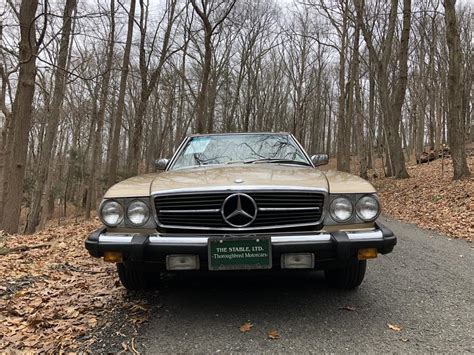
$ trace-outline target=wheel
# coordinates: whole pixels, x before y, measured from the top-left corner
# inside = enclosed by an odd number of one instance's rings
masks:
[[[359,286],[362,282],[364,278],[366,269],[366,260],[363,260],[338,269],[325,270],[325,276],[326,280],[330,286],[340,289],[350,290],[355,288]]]
[[[159,287],[160,275],[159,273],[148,272],[141,270],[128,267],[122,263],[117,263],[117,272],[120,280],[123,286],[128,290],[137,290],[156,289]]]

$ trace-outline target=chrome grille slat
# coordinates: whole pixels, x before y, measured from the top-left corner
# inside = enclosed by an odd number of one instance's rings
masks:
[[[235,228],[225,222],[221,213],[222,204],[227,197],[235,193],[234,191],[216,192],[195,192],[189,193],[181,192],[174,194],[154,195],[154,201],[157,220],[160,227],[173,229],[200,230],[210,229],[223,230],[243,230],[264,229],[287,228],[316,225],[321,223],[326,193],[317,191],[277,191],[267,191],[263,192],[239,190],[238,192],[247,194],[254,199],[258,209],[257,217],[253,223],[246,228]]]

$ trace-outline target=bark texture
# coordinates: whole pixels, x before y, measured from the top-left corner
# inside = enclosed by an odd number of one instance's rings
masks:
[[[470,171],[467,164],[464,146],[465,142],[465,132],[463,128],[463,117],[461,114],[462,85],[461,87],[461,61],[460,40],[458,30],[455,5],[457,0],[444,0],[445,12],[446,38],[449,54],[448,85],[448,139],[450,147],[454,170],[453,179],[457,180],[470,177]]]

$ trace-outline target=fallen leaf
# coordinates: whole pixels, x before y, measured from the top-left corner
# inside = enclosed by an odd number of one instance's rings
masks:
[[[97,318],[93,317],[87,319],[87,324],[91,327],[95,327],[97,324]]]
[[[240,332],[244,332],[242,333],[248,332],[252,329],[253,325],[252,323],[248,322],[247,322],[243,324],[239,327]]]
[[[130,311],[135,312],[144,311],[142,312],[148,311],[148,309],[145,305],[139,304],[135,304],[130,307]]]
[[[387,324],[388,328],[394,331],[398,332],[402,330],[402,327],[398,325],[394,324]]]
[[[275,340],[280,339],[281,336],[280,335],[278,331],[276,330],[271,330],[267,335],[268,339]]]
[[[355,311],[356,309],[355,307],[348,305],[345,306],[338,309],[342,310],[351,311]]]
[[[401,338],[399,339],[403,342],[407,342],[410,340],[407,338]]]
[[[146,322],[147,321],[147,317],[141,316],[138,316],[134,317],[130,317],[129,319],[132,323],[136,325],[140,325]]]

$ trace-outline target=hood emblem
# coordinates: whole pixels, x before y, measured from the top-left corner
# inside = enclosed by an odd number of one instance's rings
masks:
[[[221,208],[221,213],[223,218],[226,223],[233,227],[241,228],[249,225],[254,222],[257,216],[257,206],[254,199],[250,196],[246,194],[240,193],[236,193],[227,197],[224,201]]]
[[[236,183],[242,183],[245,181],[242,179],[238,178],[233,181]]]

